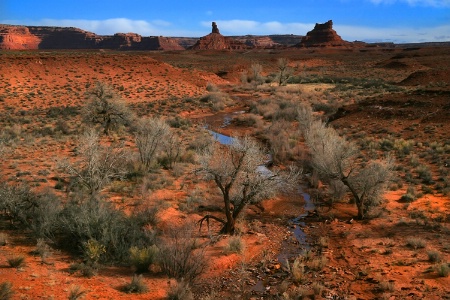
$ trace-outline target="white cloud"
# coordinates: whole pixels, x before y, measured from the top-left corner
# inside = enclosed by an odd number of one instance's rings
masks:
[[[113,18],[115,19],[97,20],[69,19],[64,19],[60,20],[56,19],[46,19],[29,21],[7,20],[0,20],[0,23],[5,24],[10,24],[36,26],[48,26],[75,27],[101,35],[111,35],[117,33],[128,33],[130,32],[137,33],[144,36],[200,36],[205,34],[201,31],[193,31],[177,28],[172,23],[162,20],[154,20],[150,21],[140,20],[132,20],[124,18]]]
[[[365,27],[341,25],[335,25],[334,28],[342,38],[349,41],[360,40],[370,42],[387,42],[404,43],[427,42],[439,42],[450,41],[450,25],[445,25],[434,27],[412,28],[381,28]]]
[[[299,23],[281,23],[276,21],[268,22],[260,22],[249,20],[215,20],[221,33],[225,35],[245,35],[249,34],[254,35],[277,34],[297,34],[301,35],[312,29],[314,26],[314,24]],[[200,23],[205,27],[211,27],[211,21],[207,21]]]
[[[392,4],[396,2],[401,2],[406,3],[411,6],[420,6],[441,7],[450,7],[450,0],[371,0],[369,1],[375,4]]]

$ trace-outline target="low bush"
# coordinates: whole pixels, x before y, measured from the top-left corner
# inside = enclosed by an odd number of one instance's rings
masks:
[[[148,291],[148,287],[144,283],[142,275],[134,275],[130,283],[122,287],[121,290],[126,293],[133,294],[139,294],[144,293]]]
[[[168,300],[193,300],[194,298],[193,294],[190,288],[189,283],[184,281],[180,281],[170,287],[168,293]]]
[[[197,249],[197,243],[195,239],[192,235],[192,230],[184,228],[182,229],[170,229],[166,236],[167,238],[161,241],[158,245],[160,255],[159,260],[163,271],[170,277],[178,279],[183,279],[189,282],[194,281],[197,276],[201,274],[206,266],[206,263],[204,257],[204,249]]]
[[[132,247],[130,249],[130,263],[135,269],[136,273],[141,273],[148,272],[149,270],[150,265],[154,263],[156,260],[158,253],[158,248],[154,245],[149,247],[144,248]]]
[[[442,258],[440,252],[439,252],[435,250],[431,250],[427,252],[428,258],[430,262],[440,262]]]
[[[98,266],[95,266],[95,267],[91,265],[83,263],[74,263],[70,265],[69,269],[69,273],[74,274],[78,274],[84,277],[90,278],[96,275],[97,275],[98,270]]]
[[[425,240],[418,238],[412,237],[407,239],[406,244],[409,247],[415,249],[421,248],[425,248],[426,244]]]
[[[228,239],[228,243],[225,247],[225,251],[228,253],[240,253],[243,251],[244,245],[241,236],[232,236]]]
[[[405,194],[401,196],[400,201],[409,203],[415,201],[417,198],[416,191],[414,187],[412,186],[408,186],[407,190]]]
[[[75,201],[68,203],[62,212],[59,220],[61,237],[64,237],[64,245],[70,249],[80,249],[81,246],[90,240],[94,240],[104,247],[105,252],[99,259],[100,262],[107,262],[127,261],[129,257],[129,249],[134,246],[140,246],[153,244],[154,235],[148,230],[144,229],[142,222],[138,222],[135,218],[127,216],[124,212],[116,210],[111,204],[101,200],[91,199],[79,202]]]
[[[436,267],[436,270],[437,272],[440,277],[448,277],[450,273],[450,268],[448,263],[442,263]]]

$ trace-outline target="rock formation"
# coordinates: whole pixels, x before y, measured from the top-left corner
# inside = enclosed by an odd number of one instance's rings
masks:
[[[216,23],[212,21],[212,32],[205,36],[200,38],[190,49],[195,50],[233,50],[246,49],[249,47],[243,43],[224,36],[220,33]]]
[[[51,27],[0,25],[0,49],[20,50],[29,49],[99,49],[126,50],[184,50],[184,48],[178,44],[176,40],[164,37],[144,37],[135,33],[117,33],[111,36],[101,36],[94,33],[71,27]]]
[[[12,27],[4,26],[0,25],[0,49],[13,50],[37,49],[40,42],[39,38],[30,32],[29,28],[22,26],[16,26]]]
[[[308,32],[306,36],[303,37],[301,41],[297,46],[302,47],[313,47],[336,46],[347,46],[351,44],[343,40],[336,32],[333,28],[333,23],[331,19],[327,22],[322,24],[316,23],[314,29]]]

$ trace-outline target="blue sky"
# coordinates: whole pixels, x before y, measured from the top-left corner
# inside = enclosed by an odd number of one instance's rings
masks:
[[[133,32],[146,36],[154,35],[202,37],[211,31],[211,21],[216,21],[222,34],[227,35],[235,35],[294,34],[303,35],[313,28],[315,23],[323,23],[331,19],[334,24],[334,28],[343,39],[350,41],[359,40],[368,41],[405,42],[450,41],[450,0],[283,0],[258,1],[250,0],[189,0],[181,1],[165,0],[130,0],[126,1],[110,0],[0,0],[0,23],[5,24],[55,26],[71,26],[101,34],[111,34],[121,32]]]

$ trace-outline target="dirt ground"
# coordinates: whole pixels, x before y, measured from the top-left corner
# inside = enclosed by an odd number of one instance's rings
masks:
[[[207,267],[192,288],[196,298],[213,299],[389,299],[450,299],[450,277],[439,277],[436,267],[450,263],[450,186],[450,114],[450,52],[448,48],[419,47],[415,48],[319,49],[262,50],[247,52],[182,51],[178,52],[46,51],[0,51],[0,112],[1,140],[9,142],[2,155],[0,176],[10,185],[27,184],[36,192],[51,191],[64,198],[66,192],[54,187],[68,178],[58,170],[59,160],[74,156],[86,89],[98,80],[113,86],[138,115],[155,115],[186,120],[192,125],[186,132],[194,132],[207,123],[213,130],[229,135],[238,134],[262,135],[260,127],[239,125],[233,119],[253,114],[251,109],[265,98],[290,95],[292,101],[305,102],[324,108],[322,112],[332,126],[349,139],[358,143],[367,155],[392,152],[396,158],[396,179],[376,217],[366,220],[356,220],[356,206],[346,201],[337,202],[327,211],[308,215],[300,226],[291,221],[305,213],[305,201],[299,193],[282,195],[248,207],[240,228],[244,249],[241,253],[230,253],[225,250],[231,236],[219,235],[220,225],[212,222],[210,230],[194,231],[200,242],[206,244]],[[96,276],[89,278],[69,273],[69,266],[79,259],[63,250],[53,249],[45,262],[35,255],[36,241],[27,230],[13,228],[2,213],[0,225],[1,233],[7,234],[7,244],[0,247],[0,282],[11,281],[14,292],[13,299],[66,299],[71,289],[76,286],[87,292],[83,299],[166,299],[168,290],[177,283],[156,269],[142,276],[149,292],[136,295],[125,294],[119,290],[134,274],[129,266],[102,266]],[[170,183],[152,193],[149,201],[161,203],[158,226],[163,229],[179,223],[200,221],[206,211],[182,209],[192,191],[199,189],[206,200],[201,205],[221,206],[221,200],[209,185],[195,183],[190,172],[193,166],[184,166],[185,177],[162,170]],[[288,58],[296,81],[280,87],[265,83],[256,87],[241,84],[242,73],[255,62],[262,65],[264,77],[277,73],[277,60],[280,56]],[[125,188],[118,191],[106,190],[105,195],[119,206],[128,207],[137,200],[139,192]],[[294,281],[285,259],[292,265],[297,256],[312,256],[304,262],[307,272],[302,280]],[[229,97],[219,109],[200,99],[210,92],[211,84]],[[400,199],[411,185],[419,192],[416,201],[406,203]],[[8,267],[7,258],[24,255],[26,264],[19,268]],[[431,179],[425,183],[417,165],[429,167]],[[300,227],[307,240],[300,241],[295,233]],[[133,149],[132,137],[125,137],[126,148]],[[316,258],[324,262],[322,267],[310,266]],[[421,239],[422,245],[411,245],[411,238]],[[429,256],[433,251],[439,253],[439,259],[433,261]],[[258,122],[267,123],[267,118],[259,117]],[[107,142],[122,138],[112,135]],[[302,184],[308,192],[306,179]]]

